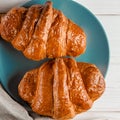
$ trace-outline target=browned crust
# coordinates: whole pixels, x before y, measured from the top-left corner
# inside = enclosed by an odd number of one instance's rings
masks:
[[[0,37],[1,35],[1,21],[2,17],[6,14],[1,14],[0,12]]]
[[[77,114],[85,111],[91,108],[94,101],[98,99],[103,93],[105,89],[105,81],[99,69],[93,64],[80,62],[76,62],[74,59],[68,58],[57,58],[57,59],[49,61],[48,62],[43,64],[39,69],[38,73],[34,73],[38,69],[35,69],[32,71],[27,72],[23,78],[20,83],[19,87],[18,88],[19,93],[22,99],[28,102],[31,106],[34,112],[35,112],[41,115],[50,116],[56,119],[68,119],[73,117]],[[28,75],[28,73],[31,75],[37,75],[36,84],[29,84],[33,82],[28,83],[25,81],[29,81],[29,79],[34,81],[34,79],[30,79],[30,77],[26,77],[26,74]],[[31,90],[36,92],[33,96],[29,96],[29,94],[26,95],[28,95],[25,100],[25,96],[27,92],[31,93],[30,89]],[[26,91],[25,86],[29,87],[28,88],[28,91]]]
[[[2,19],[1,26],[0,24],[1,37],[5,40],[12,43],[13,47],[20,51],[29,59],[35,60],[37,61],[43,59],[47,57],[49,58],[53,58],[65,56],[77,56],[84,53],[86,49],[86,35],[82,28],[70,20],[60,11],[53,8],[52,3],[53,2],[48,1],[44,4],[46,5],[41,5],[42,7],[41,12],[38,12],[40,10],[34,7],[36,6],[32,6],[28,8],[21,7],[17,8],[13,8],[9,11],[5,15]],[[31,13],[37,11],[37,18],[35,14],[32,15]],[[35,8],[36,9],[33,9],[31,8]],[[36,7],[38,6],[37,4]]]

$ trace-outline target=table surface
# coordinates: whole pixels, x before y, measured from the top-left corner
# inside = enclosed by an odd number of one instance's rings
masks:
[[[105,80],[106,78],[106,90],[102,97],[98,100],[94,104],[92,109],[86,113],[85,112],[83,117],[82,113],[78,118],[77,116],[76,119],[81,117],[80,116],[82,116],[82,118],[87,118],[86,116],[91,119],[99,117],[103,118],[107,118],[104,120],[113,120],[117,119],[120,120],[120,81],[119,83],[120,76],[120,72],[119,74],[120,68],[120,28],[120,0],[91,0],[73,0],[76,1],[88,8],[92,13],[96,15],[96,16],[102,24],[105,30],[109,41],[110,53],[110,63],[108,71]],[[101,118],[100,120],[102,120]]]
[[[80,120],[81,117],[81,120],[92,120],[97,118],[101,118],[98,120],[116,120],[116,119],[120,120],[120,84],[119,80],[120,76],[119,70],[120,72],[120,46],[119,48],[120,42],[120,33],[119,35],[120,29],[120,0],[79,0],[74,0],[85,6],[87,8],[94,14],[96,15],[96,16],[102,24],[105,30],[109,41],[110,53],[110,63],[108,71],[105,80],[106,78],[106,90],[102,97],[98,100],[95,103],[92,108],[92,109],[85,113],[80,114],[75,117],[75,120]]]

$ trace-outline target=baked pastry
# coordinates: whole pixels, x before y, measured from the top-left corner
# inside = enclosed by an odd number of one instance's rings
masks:
[[[1,19],[4,15],[5,14],[0,14],[0,34],[1,32]]]
[[[85,111],[91,108],[94,101],[100,97],[104,91],[105,87],[105,82],[103,77],[99,70],[95,65],[87,63],[80,62],[76,62],[74,59],[68,58],[56,58],[58,59],[48,61],[48,62],[44,63],[41,67],[28,71],[24,76],[20,82],[18,87],[18,91],[21,98],[29,103],[33,111],[41,115],[48,116],[49,116],[56,119],[68,119],[73,117],[77,114]]]
[[[4,15],[1,20],[1,37],[5,40],[11,43],[17,50],[22,51],[25,56],[30,59],[35,60],[39,60],[43,59],[47,57],[50,58],[54,58],[64,56],[77,56],[85,52],[86,46],[86,36],[83,30],[64,15],[61,11],[57,10],[52,7],[52,2],[49,1],[44,4],[46,5],[34,5],[28,8],[21,7],[19,8],[15,8],[11,9],[8,13]]]

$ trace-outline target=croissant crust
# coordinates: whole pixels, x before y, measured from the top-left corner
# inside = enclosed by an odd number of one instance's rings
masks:
[[[54,118],[57,119],[68,119],[73,117],[77,114],[85,111],[91,108],[94,101],[100,97],[104,91],[105,88],[105,84],[104,79],[102,75],[96,66],[92,64],[80,62],[76,62],[74,59],[68,58],[57,58],[57,59],[49,61],[45,63],[40,67],[27,72],[22,79],[18,87],[19,94],[23,100],[27,101],[30,105],[33,111],[41,115],[49,116]]]
[[[50,58],[54,58],[64,56],[77,56],[85,52],[86,46],[86,36],[84,32],[81,28],[66,17],[61,11],[57,10],[52,7],[52,2],[49,1],[44,4],[46,5],[32,5],[31,7],[27,8],[22,7],[18,8],[14,8],[12,9],[6,14],[2,17],[0,26],[1,30],[0,34],[3,39],[9,42],[13,45],[13,47],[20,51],[28,58],[34,60],[40,60],[47,57]]]

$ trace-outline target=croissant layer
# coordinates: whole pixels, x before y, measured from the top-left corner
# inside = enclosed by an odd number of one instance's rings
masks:
[[[105,87],[105,82],[103,77],[99,70],[95,65],[87,63],[79,62],[77,62],[73,59],[69,58],[58,58],[54,60],[51,60],[45,63],[40,67],[27,72],[22,79],[18,87],[19,94],[21,98],[29,103],[33,111],[41,115],[48,116],[52,117],[56,119],[68,119],[73,117],[77,114],[85,111],[91,108],[94,101],[100,97],[104,91]]]
[[[52,7],[52,2],[48,1],[43,5],[32,5],[31,7],[27,8],[21,7],[12,9],[2,17],[1,16],[0,27],[0,34],[3,39],[9,42],[13,45],[13,47],[20,51],[28,58],[34,60],[39,60],[43,59],[47,57],[50,58],[54,58],[64,56],[77,56],[85,52],[86,46],[86,36],[83,30],[77,25],[66,17],[61,11],[57,10]]]

